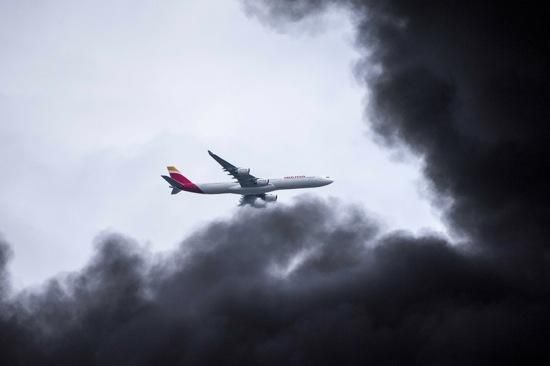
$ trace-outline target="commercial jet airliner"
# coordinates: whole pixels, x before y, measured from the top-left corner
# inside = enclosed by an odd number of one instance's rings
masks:
[[[333,183],[329,176],[324,177],[295,175],[272,179],[262,178],[258,178],[250,174],[250,169],[237,167],[216,155],[210,151],[208,151],[211,157],[219,163],[225,171],[235,179],[235,182],[213,183],[204,183],[196,184],[192,182],[184,176],[173,166],[167,166],[169,176],[161,175],[170,185],[172,195],[183,191],[206,194],[222,194],[229,193],[242,195],[239,206],[248,205],[255,205],[257,198],[266,202],[273,202],[277,200],[277,195],[267,193],[279,190],[309,188],[324,186]]]

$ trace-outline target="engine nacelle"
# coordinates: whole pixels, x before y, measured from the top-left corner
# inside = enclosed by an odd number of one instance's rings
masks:
[[[250,171],[250,168],[237,168],[236,171],[237,175],[248,175]]]
[[[261,178],[263,179],[258,179],[256,180],[256,184],[259,186],[264,186],[269,184],[269,179],[267,179]]]
[[[273,194],[265,194],[263,198],[264,201],[267,202],[273,202],[277,201],[278,196]]]

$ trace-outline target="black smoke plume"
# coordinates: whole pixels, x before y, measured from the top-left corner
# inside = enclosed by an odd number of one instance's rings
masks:
[[[546,34],[549,11],[537,6],[467,1],[318,0],[244,1],[250,11],[276,21],[297,21],[335,5],[345,6],[351,14],[357,29],[356,45],[364,52],[364,58],[356,70],[371,92],[369,110],[373,129],[384,142],[396,146],[405,146],[425,159],[425,173],[440,197],[449,198],[452,203],[447,213],[454,230],[466,233],[479,244],[502,247],[549,246],[550,186],[550,151],[547,146],[550,136],[549,80],[550,66],[550,43]]]
[[[167,259],[156,259],[127,238],[112,236],[103,239],[90,263],[80,272],[49,281],[40,291],[23,292],[3,301],[0,334],[2,349],[0,363],[4,365],[144,364],[350,364],[366,362],[436,364],[499,364],[525,362],[546,354],[545,327],[548,323],[546,289],[527,274],[519,274],[506,263],[482,253],[473,254],[461,246],[452,246],[437,236],[413,237],[403,232],[379,236],[376,225],[359,208],[311,199],[304,199],[293,206],[259,212],[252,210],[243,211],[230,221],[212,223],[190,237]]]
[[[5,266],[11,254],[8,245],[0,241],[0,365],[148,364],[417,364],[422,365],[549,364],[548,343],[550,324],[550,282],[548,273],[549,169],[548,73],[545,11],[520,4],[515,5],[438,1],[279,1],[247,2],[248,8],[274,21],[296,21],[339,4],[350,10],[357,27],[357,45],[366,55],[357,71],[369,87],[372,128],[386,145],[406,148],[423,157],[425,174],[433,186],[435,197],[451,201],[445,212],[452,229],[464,235],[468,243],[454,244],[434,235],[415,237],[403,232],[380,235],[375,224],[360,208],[306,198],[293,205],[260,211],[244,210],[230,220],[211,223],[185,240],[169,258],[157,258],[126,237],[104,237],[88,265],[78,272],[50,280],[42,289],[11,293]]]

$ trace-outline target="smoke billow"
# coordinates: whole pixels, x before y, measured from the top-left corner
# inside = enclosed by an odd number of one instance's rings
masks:
[[[548,11],[533,5],[502,4],[494,5],[486,3],[424,0],[411,2],[386,0],[293,0],[273,1],[244,1],[249,11],[277,21],[296,21],[334,5],[340,5],[349,9],[357,29],[356,45],[364,52],[364,58],[356,70],[371,91],[369,107],[373,129],[384,142],[396,146],[404,145],[425,159],[425,173],[440,196],[450,198],[452,205],[446,214],[454,229],[466,233],[479,244],[503,247],[548,246],[549,229],[546,223],[550,214],[550,179],[547,173],[550,167],[550,152],[546,145],[550,138],[549,77],[549,61],[550,46],[546,34]]]
[[[401,232],[380,235],[377,224],[359,208],[308,198],[261,212],[245,209],[229,220],[213,222],[187,238],[168,258],[157,257],[122,235],[103,237],[88,265],[80,271],[50,280],[40,289],[11,293],[6,266],[10,253],[8,245],[0,240],[0,365],[72,364],[355,364],[367,362],[389,364],[547,364],[550,360],[547,344],[550,329],[548,255],[549,184],[546,173],[550,164],[548,112],[548,65],[545,58],[550,44],[545,38],[546,13],[539,9],[434,1],[376,1],[247,1],[249,8],[274,21],[296,21],[339,4],[349,8],[357,27],[357,45],[366,56],[358,71],[370,89],[371,126],[385,144],[409,149],[425,158],[424,171],[437,196],[452,201],[446,212],[451,227],[468,237],[468,244],[452,244],[435,235],[414,236]]]
[[[274,364],[387,362],[420,364],[509,362],[541,355],[545,346],[538,333],[544,331],[547,300],[534,280],[527,275],[518,275],[506,265],[485,254],[473,254],[459,246],[451,246],[438,236],[413,237],[405,233],[378,234],[377,225],[358,208],[311,199],[304,199],[291,206],[260,211],[246,210],[229,221],[212,223],[190,237],[169,258],[157,259],[126,237],[110,236],[100,241],[95,255],[83,271],[50,281],[39,291],[23,292],[4,302],[0,330],[1,364]]]

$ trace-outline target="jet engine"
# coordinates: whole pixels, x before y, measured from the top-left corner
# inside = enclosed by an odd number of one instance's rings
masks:
[[[256,180],[256,184],[259,186],[264,186],[269,184],[269,179],[265,179],[261,178],[263,179],[258,179]]]
[[[278,196],[273,194],[266,194],[261,198],[266,202],[273,202],[277,201]]]
[[[250,168],[237,168],[236,171],[237,175],[248,175],[250,171]]]

